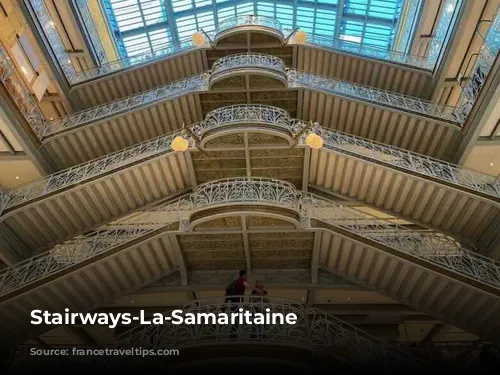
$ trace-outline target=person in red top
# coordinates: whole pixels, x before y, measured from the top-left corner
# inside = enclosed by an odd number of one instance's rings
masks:
[[[235,295],[241,295],[243,296],[247,288],[248,289],[255,289],[255,287],[247,283],[247,274],[246,270],[240,270],[239,273],[239,277],[236,281],[235,290]]]
[[[231,312],[237,312],[239,307],[237,303],[243,302],[244,298],[245,290],[250,289],[255,290],[256,288],[252,285],[247,282],[247,274],[246,270],[239,270],[239,278],[235,282],[234,289],[233,294],[232,292],[233,297],[227,298],[227,301],[231,303],[230,308]],[[232,326],[231,330],[230,339],[236,339],[238,335],[237,333],[239,329],[239,325],[237,324]]]

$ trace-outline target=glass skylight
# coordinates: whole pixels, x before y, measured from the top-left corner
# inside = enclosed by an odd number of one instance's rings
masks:
[[[123,57],[147,53],[161,49],[172,43],[176,44],[189,39],[193,33],[202,29],[206,32],[214,31],[217,24],[225,19],[242,15],[255,15],[266,16],[278,19],[284,28],[291,29],[298,27],[309,33],[390,49],[392,45],[403,3],[408,0],[289,0],[269,1],[227,0],[102,0],[118,44],[122,50]]]

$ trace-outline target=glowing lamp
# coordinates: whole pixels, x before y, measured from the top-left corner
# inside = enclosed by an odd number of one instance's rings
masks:
[[[173,151],[185,151],[188,149],[189,145],[189,141],[181,136],[178,136],[174,138],[171,145]]]
[[[303,44],[307,42],[307,33],[304,31],[303,30],[299,30],[295,35],[295,42],[298,44]]]
[[[306,138],[305,141],[308,146],[313,149],[320,149],[323,145],[323,139],[318,135],[314,133],[310,133]]]
[[[194,45],[198,47],[202,47],[205,43],[206,39],[203,33],[199,32],[195,32],[192,36],[192,41]]]

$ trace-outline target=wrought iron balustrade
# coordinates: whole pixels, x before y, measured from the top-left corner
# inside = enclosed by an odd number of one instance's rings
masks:
[[[8,54],[4,46],[0,43],[0,82],[2,83],[23,116],[37,137],[41,139],[47,127],[47,122],[33,95],[21,76],[17,71],[15,66]]]
[[[192,50],[196,48],[192,43],[191,39],[185,39],[176,44],[172,42],[167,43],[167,47],[154,50],[148,53],[144,53],[123,58],[100,65],[89,69],[83,70],[77,73],[77,83],[83,82],[116,72],[120,71],[124,69],[149,63],[156,60]]]
[[[375,59],[388,61],[394,63],[408,65],[428,70],[433,70],[435,62],[431,61],[426,57],[381,48],[374,46],[332,38],[321,35],[310,34],[308,37],[307,43],[310,45],[355,54]]]
[[[291,119],[288,112],[280,108],[263,105],[234,105],[216,109],[210,112],[206,115],[204,120],[190,127],[194,135],[201,141],[205,133],[211,130],[220,128],[227,125],[238,124],[264,124],[279,127],[296,132],[300,131],[297,126],[291,126]]]
[[[465,117],[467,116],[474,104],[483,86],[498,55],[500,48],[500,7],[499,7],[495,16],[495,18],[489,28],[484,40],[484,42],[480,50],[475,63],[471,71],[470,76],[467,80],[465,85],[463,85],[461,94],[457,105],[462,108]]]
[[[97,122],[102,119],[139,108],[154,104],[162,101],[172,99],[178,96],[199,91],[203,91],[207,89],[208,78],[207,74],[201,74],[171,83],[137,94],[102,105],[90,108],[49,122],[43,135],[45,137],[58,132],[75,127]]]
[[[88,109],[48,122],[41,120],[40,131],[43,137],[47,137],[55,133],[78,126],[95,122],[108,117],[122,113],[188,93],[208,90],[211,75],[218,72],[240,66],[260,66],[285,72],[286,68],[282,61],[278,58],[261,54],[244,54],[224,57],[216,62],[213,70],[196,76],[172,83],[106,104]],[[302,87],[357,99],[383,105],[450,122],[460,126],[466,118],[464,112],[457,108],[433,103],[420,99],[396,93],[369,87],[293,70],[288,70],[288,82],[290,87]]]
[[[88,0],[76,0],[74,3],[79,12],[84,26],[87,32],[99,64],[104,64],[108,61],[102,45],[100,37],[96,29],[96,27],[90,11],[88,7]]]
[[[314,132],[322,137],[324,142],[324,147],[366,157],[414,172],[422,175],[431,177],[476,191],[496,198],[500,197],[500,182],[493,176],[465,168],[423,155],[376,142],[337,131],[325,128],[315,124],[313,128]],[[306,122],[299,120],[294,120],[300,123],[295,127],[300,128],[306,126]]]
[[[431,231],[424,232],[407,229],[391,222],[368,214],[352,207],[348,207],[312,194],[299,191],[291,184],[283,181],[265,178],[232,178],[200,184],[194,193],[131,217],[111,226],[104,226],[96,231],[55,246],[52,250],[0,271],[0,296],[11,292],[72,266],[127,242],[147,235],[176,221],[184,222],[191,214],[207,207],[235,204],[259,204],[272,205],[294,210],[302,217],[301,221],[307,230],[309,220],[314,219],[336,226],[396,250],[439,266],[461,276],[465,276],[485,285],[500,289],[500,263],[491,259],[465,249],[457,242],[451,238]],[[185,230],[185,226],[179,225],[181,232]]]
[[[35,14],[40,26],[48,41],[49,47],[53,52],[59,65],[63,71],[66,78],[70,84],[74,84],[78,82],[77,73],[66,50],[44,1],[45,0],[23,0],[29,8],[31,8]]]
[[[465,120],[463,113],[459,108],[434,103],[417,98],[371,87],[338,80],[313,74],[290,69],[288,72],[288,78],[289,86],[303,87],[349,97],[408,111],[422,116],[431,117],[450,122],[460,126]]]
[[[96,160],[61,171],[4,193],[0,193],[0,202],[3,202],[3,206],[0,206],[0,214],[4,210],[24,203],[30,201],[71,185],[80,183],[95,176],[107,173],[132,163],[163,153],[171,152],[171,142],[179,132],[176,132],[145,142],[139,144],[115,153],[110,154]]]
[[[117,342],[108,347],[115,349],[141,347],[155,350],[174,347],[179,348],[202,345],[225,344],[237,341],[305,347],[319,355],[328,355],[328,349],[345,349],[345,359],[355,367],[362,368],[385,365],[392,369],[404,367],[426,366],[424,361],[410,353],[402,350],[359,329],[325,312],[315,308],[308,308],[301,302],[279,298],[249,297],[241,300],[241,296],[233,296],[241,302],[229,302],[224,298],[213,298],[193,301],[178,308],[185,314],[228,314],[238,308],[254,313],[261,313],[268,309],[273,313],[284,314],[294,314],[297,318],[295,325],[283,324],[264,325],[260,326],[247,324],[236,325],[207,324],[191,325],[152,325],[135,327],[117,338]],[[169,317],[173,311],[168,311],[163,314]]]
[[[401,149],[322,127],[315,123],[311,130],[323,138],[325,148],[370,159],[453,184],[473,190],[496,198],[500,197],[500,182],[495,177]],[[170,134],[136,145],[87,163],[76,166],[7,192],[0,192],[0,213],[4,210],[34,199],[57,190],[86,180],[97,175],[107,173],[115,169],[139,160],[171,151],[170,143],[177,133]],[[263,105],[236,105],[217,109],[207,114],[205,120],[190,126],[191,131],[198,140],[202,140],[206,132],[234,124],[247,124],[258,123],[281,128],[294,136],[308,125],[305,121],[290,118],[289,114],[282,109]],[[92,117],[106,116],[114,108],[121,108],[128,105],[136,105],[147,101],[154,102],[160,95],[140,95],[138,100],[113,103],[91,113],[83,112],[75,117],[75,121],[83,122]]]
[[[271,55],[256,53],[240,53],[232,55],[226,56],[219,59],[213,64],[211,71],[214,74],[224,71],[240,67],[261,67],[276,70],[285,73],[286,71],[286,66],[282,59]]]
[[[274,29],[278,31],[282,31],[282,26],[278,19],[264,16],[247,15],[243,15],[232,18],[229,18],[219,23],[216,29],[216,34],[221,32],[235,27],[242,26],[250,25],[261,26],[270,28]]]

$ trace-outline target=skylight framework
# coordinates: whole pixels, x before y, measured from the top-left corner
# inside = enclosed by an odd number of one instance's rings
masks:
[[[291,29],[297,27],[309,33],[339,39],[347,40],[362,44],[372,45],[387,49],[391,48],[398,25],[402,7],[407,0],[279,0],[275,1],[221,0],[103,0],[115,35],[119,45],[123,46],[123,57],[152,52],[189,39],[194,32],[202,30],[206,32],[214,31],[218,23],[226,19],[243,15],[255,15],[271,17],[279,20],[284,28]]]

